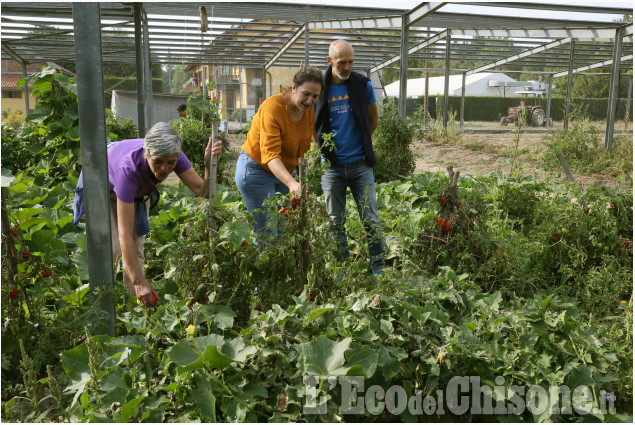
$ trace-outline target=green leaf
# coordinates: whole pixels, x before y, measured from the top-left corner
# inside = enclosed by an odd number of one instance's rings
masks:
[[[200,356],[193,350],[191,342],[185,340],[181,340],[174,346],[167,350],[167,354],[170,359],[176,364],[180,366],[188,366],[199,360]]]
[[[256,347],[250,345],[248,346],[245,341],[242,337],[238,337],[234,339],[225,343],[222,347],[221,351],[234,361],[239,362],[245,362],[247,358],[254,354],[258,351]]]
[[[350,368],[346,375],[351,376],[363,376],[370,379],[375,373],[379,358],[379,353],[378,351],[368,347],[356,346],[351,348],[352,353],[347,358],[347,364]]]
[[[392,335],[394,332],[394,328],[393,323],[389,321],[381,318],[380,323],[380,327],[383,332],[387,335]]]
[[[307,315],[308,319],[313,320],[318,317],[329,311],[330,311],[335,307],[332,305],[326,305],[326,306],[322,308],[318,308],[312,311]]]
[[[541,307],[544,311],[550,303],[554,295],[552,294],[547,297],[541,302]]]
[[[242,244],[243,241],[249,239],[251,234],[251,230],[248,224],[241,220],[237,220],[233,222],[227,222],[222,225],[219,233],[222,240],[223,239],[229,241],[232,251],[236,251]]]
[[[301,350],[305,358],[304,372],[314,375],[324,375],[335,376],[344,375],[348,372],[349,368],[343,367],[345,360],[344,352],[348,349],[351,342],[351,338],[346,338],[339,342],[334,342],[321,334],[318,338],[311,342],[302,344]]]
[[[128,422],[134,417],[137,406],[147,397],[145,395],[140,397],[136,398],[121,406],[121,418],[123,422]]]
[[[74,252],[73,258],[79,274],[81,279],[85,281],[89,280],[88,263],[87,251],[81,248],[77,248]]]
[[[233,362],[233,360],[219,351],[217,346],[213,345],[210,345],[206,347],[203,357],[206,363],[210,366],[214,368],[223,369]]]
[[[205,351],[206,347],[210,345],[214,345],[220,348],[225,342],[224,338],[221,335],[213,334],[197,337],[193,339],[194,344],[198,352],[202,353]]]
[[[66,137],[73,140],[78,140],[80,137],[80,132],[79,125],[76,125],[72,127],[65,133],[65,137]]]
[[[1,170],[1,186],[4,187],[8,187],[16,179],[11,172],[11,171],[2,167]]]
[[[173,315],[167,314],[161,317],[161,321],[168,332],[170,332],[174,330],[179,323],[178,319],[173,316]]]
[[[212,325],[217,327],[222,330],[226,329],[230,329],[233,325],[236,314],[229,308],[223,305],[205,304],[199,310],[199,315],[197,318],[196,324],[211,322]]]
[[[111,345],[118,346],[122,346],[134,348],[144,348],[149,346],[148,342],[143,336],[139,335],[128,335],[130,336],[119,337],[105,343]]]
[[[566,384],[571,388],[575,388],[579,386],[591,386],[595,384],[593,380],[591,370],[585,364],[581,364],[574,371],[570,373],[569,378]]]
[[[86,383],[90,381],[90,376],[89,357],[88,350],[85,344],[82,344],[70,350],[68,350],[60,354],[63,367],[67,375],[72,379],[75,384],[80,383]]]
[[[216,399],[212,391],[210,380],[208,376],[196,373],[193,380],[194,384],[194,388],[192,392],[192,398],[194,402],[198,407],[198,411],[202,422],[217,422],[216,415]]]

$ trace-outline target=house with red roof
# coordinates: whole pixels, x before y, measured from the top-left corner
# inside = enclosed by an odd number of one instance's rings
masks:
[[[1,73],[0,78],[2,98],[1,101],[1,109],[3,113],[9,113],[17,110],[21,111],[24,118],[27,115],[24,97],[24,87],[18,88],[17,83],[23,76],[23,65],[14,60],[1,59]],[[27,65],[27,75],[31,75],[40,71],[46,63],[33,63]],[[29,112],[35,108],[36,100],[31,94],[31,90],[29,86]]]

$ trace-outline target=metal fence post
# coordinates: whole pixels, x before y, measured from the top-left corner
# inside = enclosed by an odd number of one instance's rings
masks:
[[[83,3],[73,3],[73,16],[75,39],[75,52],[78,92],[81,150],[85,208],[89,279],[91,302],[99,316],[91,319],[91,332],[115,335],[115,310],[113,300],[113,267],[109,199],[108,172],[106,144],[106,130],[104,108],[104,91],[102,61],[99,3]]]

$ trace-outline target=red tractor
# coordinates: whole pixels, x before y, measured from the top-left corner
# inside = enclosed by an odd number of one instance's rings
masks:
[[[516,93],[521,94],[521,98],[520,105],[516,107],[508,107],[508,116],[501,118],[500,124],[505,126],[509,123],[517,123],[520,115],[524,109],[526,112],[526,116],[525,123],[537,127],[545,126],[546,116],[544,109],[542,108],[540,100],[543,94],[541,91],[517,91]],[[534,105],[528,105],[527,100],[529,96],[534,96]]]

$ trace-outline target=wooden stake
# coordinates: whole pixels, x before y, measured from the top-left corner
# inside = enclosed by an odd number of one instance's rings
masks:
[[[308,200],[308,185],[306,173],[307,173],[307,158],[299,158],[299,178],[301,186],[300,201],[300,221],[299,230],[301,234],[305,234],[301,244],[301,270],[306,284],[306,277],[309,270],[309,240],[306,232],[307,226],[307,219],[305,206]]]
[[[6,247],[6,259],[5,263],[7,271],[7,278],[10,288],[15,289],[15,277],[17,273],[17,255],[12,233],[11,227],[7,211],[5,195],[5,187],[1,187],[1,210],[2,232],[3,239]]]
[[[211,158],[209,172],[209,225],[212,230],[217,230],[217,224],[214,215],[213,209],[213,205],[216,200],[217,167],[217,156],[212,156]],[[218,140],[220,140],[220,136],[218,130],[218,124],[214,123],[212,126],[212,139],[214,144]]]
[[[562,152],[558,152],[557,156],[566,175],[568,177],[570,181],[575,182],[575,178],[572,173],[570,168]]]

